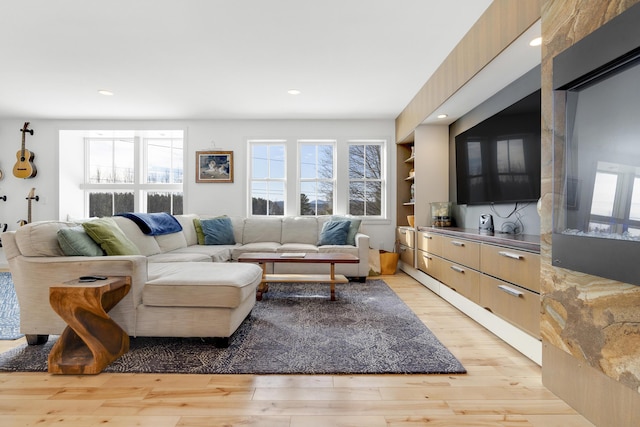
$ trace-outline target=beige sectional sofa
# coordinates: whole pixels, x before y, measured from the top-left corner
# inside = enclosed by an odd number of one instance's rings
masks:
[[[234,262],[241,254],[250,252],[344,252],[358,256],[361,263],[336,265],[336,273],[363,280],[368,272],[369,236],[359,232],[355,235],[353,245],[318,245],[323,225],[331,217],[230,218],[236,244],[220,245],[199,245],[194,219],[207,219],[196,215],[175,215],[183,230],[174,233],[155,236],[144,234],[136,223],[125,217],[112,217],[115,223],[137,249],[140,255],[90,256],[66,256],[59,243],[58,230],[79,226],[76,222],[52,221],[35,222],[2,234],[2,241],[20,306],[20,328],[31,345],[46,342],[48,335],[59,335],[66,325],[49,305],[49,287],[85,275],[131,276],[132,286],[128,295],[110,311],[110,316],[131,336],[218,337],[225,346],[229,338],[250,312],[255,303],[255,292],[261,278],[262,270],[258,265]],[[326,265],[279,263],[269,267],[272,273],[325,273]]]

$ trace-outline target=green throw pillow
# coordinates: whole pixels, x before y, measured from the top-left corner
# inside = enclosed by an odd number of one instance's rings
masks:
[[[59,244],[65,255],[70,256],[103,256],[104,253],[100,246],[87,234],[82,226],[78,225],[73,227],[63,228],[57,231],[57,236]]]
[[[350,223],[349,232],[348,232],[346,244],[349,245],[355,246],[355,237],[359,230],[362,220],[359,218],[348,216],[332,216],[331,219],[333,221],[349,221]]]
[[[220,218],[204,219],[200,221],[203,233],[204,233],[204,240],[206,245],[233,245],[236,243],[233,231],[233,227],[230,218],[226,217],[218,217]]]
[[[327,245],[345,245],[346,243],[350,225],[350,221],[329,221],[324,223],[320,236],[320,241],[318,242],[318,246]]]
[[[107,255],[140,255],[140,252],[133,242],[127,237],[113,219],[109,218],[100,218],[82,224],[82,226],[89,236],[105,251]]]
[[[197,238],[197,244],[200,245],[204,245],[205,243],[205,238],[204,233],[202,229],[201,220],[198,218],[194,218],[193,223],[194,221],[194,227],[196,232]]]

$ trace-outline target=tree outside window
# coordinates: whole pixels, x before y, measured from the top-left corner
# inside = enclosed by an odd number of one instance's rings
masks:
[[[383,215],[383,202],[384,180],[383,157],[383,142],[362,142],[364,143],[353,142],[349,144],[349,214],[359,216],[379,216]]]
[[[305,142],[299,143],[299,168],[300,208],[299,215],[328,215],[333,214],[334,208],[334,194],[335,190],[334,167],[334,162],[335,142]]]

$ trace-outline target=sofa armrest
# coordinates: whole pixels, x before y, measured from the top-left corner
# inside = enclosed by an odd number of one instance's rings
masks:
[[[369,236],[365,234],[358,232],[355,237],[355,243],[358,250],[358,257],[360,260],[358,267],[359,277],[366,277],[369,272],[369,263],[368,258],[369,254],[370,240]]]
[[[9,265],[21,310],[21,331],[26,334],[55,334],[61,332],[60,326],[64,324],[59,317],[51,308],[49,302],[49,287],[67,281],[73,280],[83,275],[131,276],[131,291],[108,313],[130,335],[135,334],[135,309],[141,303],[143,288],[147,280],[147,259],[143,256],[111,256],[89,257],[78,256],[62,257],[27,257],[20,255],[9,259]]]

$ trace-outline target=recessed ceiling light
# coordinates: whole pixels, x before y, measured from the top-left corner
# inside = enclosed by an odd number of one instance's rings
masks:
[[[436,117],[439,119],[443,119],[448,117],[448,115],[446,114],[441,114]]]
[[[540,46],[542,43],[542,37],[537,37],[530,41],[529,45],[533,47],[538,46]]]
[[[115,94],[112,91],[108,90],[101,89],[103,90],[98,90],[98,93],[105,96],[112,96]]]
[[[301,91],[296,89],[292,89],[287,91],[290,95],[297,95],[301,94]]]

